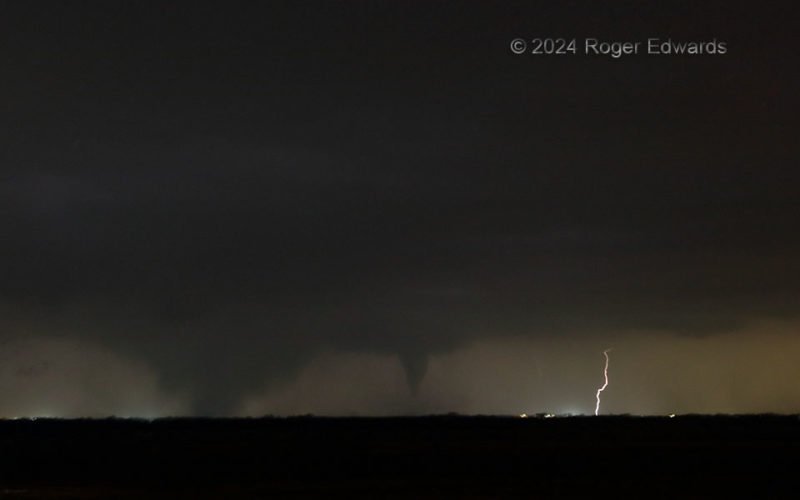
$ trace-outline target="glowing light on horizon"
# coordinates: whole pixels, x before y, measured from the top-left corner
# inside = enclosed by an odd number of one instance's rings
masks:
[[[608,378],[608,373],[609,359],[608,352],[612,349],[610,348],[603,351],[605,357],[604,378],[604,384],[597,390],[596,397],[596,401],[595,416],[599,415],[600,400],[600,396],[601,392],[605,390],[609,383]]]

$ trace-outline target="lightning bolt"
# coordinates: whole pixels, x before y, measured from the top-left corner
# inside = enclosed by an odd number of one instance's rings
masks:
[[[600,395],[603,390],[605,390],[608,385],[608,374],[609,358],[608,353],[612,350],[609,348],[605,350],[604,349],[603,353],[605,357],[604,378],[604,384],[597,390],[596,397],[596,401],[595,416],[597,416],[599,412],[600,402]]]

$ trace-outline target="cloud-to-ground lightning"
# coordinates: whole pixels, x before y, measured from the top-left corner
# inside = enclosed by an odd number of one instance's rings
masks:
[[[604,378],[604,384],[597,390],[596,397],[596,401],[595,416],[597,416],[599,412],[600,402],[600,395],[603,390],[605,390],[608,385],[608,373],[609,359],[608,352],[612,349],[610,348],[603,351],[605,357]]]

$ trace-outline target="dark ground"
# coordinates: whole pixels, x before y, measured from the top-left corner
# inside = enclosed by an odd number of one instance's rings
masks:
[[[794,497],[800,482],[800,418],[796,416],[745,416],[611,417],[527,418],[437,416],[417,418],[316,418],[205,420],[201,419],[129,420],[28,420],[0,421],[0,498],[326,498],[339,493],[345,498],[440,498],[651,497],[708,498],[724,496]]]

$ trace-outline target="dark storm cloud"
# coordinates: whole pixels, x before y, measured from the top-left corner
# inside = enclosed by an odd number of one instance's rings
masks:
[[[198,413],[230,412],[246,393],[290,378],[320,351],[329,348],[397,355],[413,388],[421,383],[431,354],[447,352],[469,340],[495,335],[591,335],[624,328],[667,329],[697,335],[734,328],[751,318],[795,315],[800,261],[795,80],[788,24],[779,4],[755,12],[748,5],[646,7],[632,4],[591,13],[585,5],[521,7],[458,2],[431,7],[365,3],[344,9],[325,4],[219,5],[216,9],[141,3],[12,6],[2,23],[3,123],[0,217],[2,222],[3,297],[6,335],[62,335],[94,340],[156,366],[167,388],[191,393]],[[712,38],[729,40],[730,52],[725,57],[537,60],[508,53],[511,38],[536,35]]]

